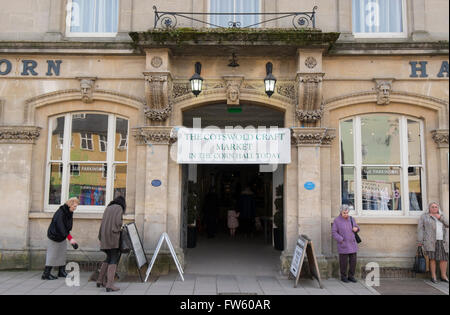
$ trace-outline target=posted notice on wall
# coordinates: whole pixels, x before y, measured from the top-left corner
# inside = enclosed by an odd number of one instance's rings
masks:
[[[290,129],[273,127],[269,128],[238,128],[212,129],[206,128],[200,129],[183,127],[178,130],[178,149],[177,162],[180,164],[287,164],[291,162],[291,138]]]

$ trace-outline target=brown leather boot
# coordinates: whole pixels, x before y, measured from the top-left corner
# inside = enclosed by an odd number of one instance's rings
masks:
[[[107,270],[107,277],[106,292],[117,291],[121,290],[119,288],[114,286],[114,279],[117,267],[117,265],[115,264],[109,264]]]
[[[107,274],[108,265],[107,263],[103,262],[100,269],[96,285],[99,287],[101,286],[106,287],[107,282],[106,279],[106,272]]]

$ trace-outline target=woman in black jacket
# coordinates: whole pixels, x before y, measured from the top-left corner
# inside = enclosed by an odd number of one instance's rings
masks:
[[[45,268],[42,277],[43,280],[53,280],[58,278],[51,275],[51,270],[54,266],[59,268],[58,273],[58,277],[65,277],[68,275],[65,271],[67,248],[66,238],[73,245],[77,244],[70,234],[73,223],[73,214],[80,202],[76,197],[71,198],[55,212],[47,232],[48,239],[48,243]]]

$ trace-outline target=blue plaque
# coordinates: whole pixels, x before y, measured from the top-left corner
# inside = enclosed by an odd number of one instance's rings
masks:
[[[153,180],[151,183],[152,186],[157,187],[161,186],[161,181],[159,180]]]
[[[312,182],[307,182],[304,184],[304,188],[307,190],[313,190],[315,188],[315,184]]]

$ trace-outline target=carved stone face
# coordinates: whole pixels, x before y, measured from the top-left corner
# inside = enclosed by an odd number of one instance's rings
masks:
[[[377,104],[385,104],[383,105],[389,104],[390,100],[391,85],[389,83],[385,82],[381,82],[377,87],[378,94],[377,97]]]
[[[82,98],[83,102],[92,102],[93,86],[93,81],[85,79],[82,79],[80,83],[80,86]]]
[[[228,92],[228,97],[230,101],[234,103],[238,101],[239,97],[239,90],[235,87],[230,87],[229,91]]]

